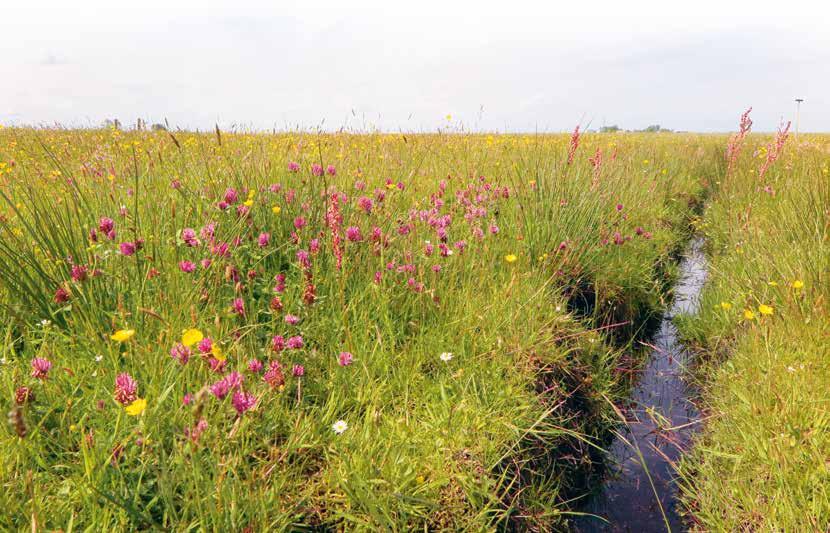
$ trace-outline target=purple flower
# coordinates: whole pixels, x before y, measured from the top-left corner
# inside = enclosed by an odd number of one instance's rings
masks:
[[[204,337],[197,345],[199,352],[203,354],[210,354],[213,348],[213,343],[211,337]]]
[[[293,376],[297,377],[301,377],[304,376],[304,368],[303,366],[298,364],[294,364],[292,368],[292,372]]]
[[[55,292],[54,297],[54,301],[59,304],[67,302],[70,298],[70,293],[66,288],[62,287],[58,287]]]
[[[265,232],[264,232],[259,235],[258,240],[258,245],[262,248],[266,247],[269,245],[270,239],[270,234]]]
[[[270,364],[268,369],[263,376],[263,380],[273,388],[278,388],[283,386],[285,382],[284,376],[282,372],[278,361],[272,361]]]
[[[336,169],[334,165],[328,165],[326,169],[326,173],[331,176],[335,176],[336,174]]]
[[[187,273],[191,273],[195,271],[196,267],[196,266],[193,262],[186,260],[179,262],[179,267],[182,272]]]
[[[314,176],[322,176],[323,174],[323,167],[320,165],[315,163],[311,165],[311,171]]]
[[[284,317],[285,322],[291,325],[296,325],[300,320],[300,318],[294,315],[289,314]]]
[[[272,339],[272,350],[278,353],[284,350],[286,346],[285,338],[281,335],[275,335]]]
[[[346,236],[349,241],[354,242],[360,242],[362,239],[362,235],[359,227],[351,226],[346,229]]]
[[[183,366],[187,363],[189,359],[192,354],[192,350],[188,347],[181,343],[177,343],[170,351],[170,355],[175,359],[177,359]]]
[[[136,246],[135,243],[131,242],[122,242],[119,246],[121,254],[125,256],[133,256],[136,250]]]
[[[233,204],[237,203],[238,199],[238,195],[237,191],[233,188],[227,188],[224,197],[224,201],[228,204]]]
[[[214,395],[216,398],[221,400],[225,398],[230,391],[230,387],[224,378],[219,380],[213,384],[209,387],[210,393]]]
[[[372,199],[365,196],[363,196],[358,199],[357,203],[360,209],[364,210],[367,214],[371,213],[373,207],[373,203]]]
[[[311,266],[309,253],[304,250],[297,250],[296,256],[300,264],[303,269],[307,269]]]
[[[137,382],[127,373],[119,373],[115,380],[114,396],[115,400],[123,405],[128,405],[137,399]]]
[[[258,373],[262,371],[263,367],[263,363],[257,359],[253,357],[248,363],[248,368],[250,372],[254,373]]]
[[[76,282],[82,282],[87,279],[88,269],[85,265],[73,265],[71,269],[71,278]]]
[[[231,389],[237,389],[241,387],[244,378],[239,372],[233,371],[224,378],[228,384]]]
[[[339,353],[338,360],[339,364],[344,367],[352,364],[353,360],[353,355],[349,352],[343,352]]]
[[[291,336],[286,342],[286,346],[290,349],[301,349],[304,344],[302,336]]]
[[[252,394],[240,390],[234,393],[232,399],[232,403],[238,414],[241,415],[252,408],[256,405],[256,397]]]
[[[306,226],[307,223],[305,218],[301,216],[297,216],[294,220],[293,222],[295,229],[299,230]]]
[[[48,373],[52,366],[52,362],[45,358],[37,357],[31,360],[32,374],[31,372],[32,377],[43,380],[47,378]]]
[[[106,217],[102,217],[99,221],[98,229],[103,233],[108,235],[110,232],[114,231],[114,222],[112,218]]]
[[[290,161],[287,166],[287,167],[290,172],[295,173],[299,171],[300,167],[299,163],[292,161]]]
[[[242,298],[235,298],[232,303],[233,311],[236,315],[244,316],[245,314],[244,302]]]

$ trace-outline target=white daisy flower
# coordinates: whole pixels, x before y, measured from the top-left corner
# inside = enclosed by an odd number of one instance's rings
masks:
[[[453,359],[453,354],[450,352],[444,352],[439,355],[440,360],[444,362],[448,362]]]
[[[346,421],[341,419],[335,422],[332,426],[332,430],[338,435],[342,434],[348,429],[348,425]]]

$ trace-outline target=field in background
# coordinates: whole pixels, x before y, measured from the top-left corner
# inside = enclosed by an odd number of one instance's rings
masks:
[[[580,496],[615,416],[611,404],[624,398],[629,371],[638,364],[629,343],[664,305],[677,256],[706,197],[714,198],[703,227],[718,254],[713,274],[737,286],[711,289],[710,301],[728,289],[731,307],[705,314],[685,330],[721,352],[721,338],[775,347],[773,331],[797,330],[806,347],[826,346],[826,277],[827,191],[813,179],[827,169],[827,138],[804,138],[768,171],[772,195],[751,171],[764,163],[765,154],[751,148],[771,139],[752,137],[730,170],[724,157],[727,136],[662,134],[508,135],[205,134],[107,130],[71,131],[0,129],[0,358],[0,402],[11,423],[0,434],[0,473],[3,528],[62,528],[287,529],[292,527],[473,529],[566,527],[568,500]],[[761,494],[720,457],[732,453],[745,468],[766,464],[745,446],[717,452],[719,421],[737,415],[735,396],[723,393],[740,381],[728,376],[713,380],[703,399],[712,402],[712,429],[684,467],[688,508],[706,525],[733,519],[718,507],[736,502],[748,510],[741,524],[764,525],[766,516],[753,516],[752,498]],[[806,448],[818,458],[829,447],[816,428],[827,422],[822,398],[794,388],[813,408],[814,418],[789,437],[814,440],[782,449],[786,459]],[[736,241],[755,258],[774,245],[801,251],[726,274]],[[749,389],[753,416],[769,417],[775,393]],[[786,479],[768,479],[772,491],[807,485],[806,472],[785,467]],[[748,498],[702,498],[715,478]],[[779,282],[780,301],[748,289],[762,277]],[[743,320],[744,306],[773,305],[776,313]],[[771,526],[791,524],[792,514],[769,512]],[[773,216],[791,221],[792,231],[778,234]],[[827,382],[819,373],[784,371],[781,379],[802,375]],[[788,322],[789,308],[813,318]],[[774,236],[754,245],[750,230]],[[743,432],[758,444],[770,438]]]

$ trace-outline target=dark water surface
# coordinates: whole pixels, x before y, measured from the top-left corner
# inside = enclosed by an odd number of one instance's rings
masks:
[[[678,340],[678,333],[672,321],[673,315],[697,312],[699,294],[706,277],[706,263],[701,239],[694,239],[680,264],[680,276],[674,288],[675,299],[649,345],[652,351],[631,395],[631,401],[624,413],[628,423],[617,430],[628,442],[617,436],[609,450],[609,471],[599,490],[579,511],[603,517],[607,523],[595,517],[580,517],[575,522],[575,530],[581,532],[650,532],[667,531],[666,519],[671,532],[684,529],[675,507],[676,486],[673,481],[673,464],[680,456],[698,425],[699,413],[691,401],[692,391],[684,380],[684,371],[691,358],[688,349]]]

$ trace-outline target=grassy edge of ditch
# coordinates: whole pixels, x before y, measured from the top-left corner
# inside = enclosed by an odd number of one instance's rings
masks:
[[[700,228],[707,238],[711,272],[702,292],[700,313],[693,317],[678,317],[677,324],[685,341],[696,348],[698,363],[693,372],[701,392],[703,427],[679,465],[681,501],[693,530],[825,531],[830,525],[830,428],[828,384],[830,380],[830,324],[827,320],[830,289],[830,183],[827,179],[828,160],[826,149],[809,141],[792,147],[761,184],[746,157],[736,174],[722,177],[722,185],[707,204]],[[755,139],[756,150],[764,147]]]
[[[595,282],[584,278],[576,290],[566,291],[569,310],[586,331],[596,331],[612,356],[614,377],[610,388],[601,391],[591,386],[591,382],[597,371],[583,371],[582,376],[574,374],[574,364],[569,368],[568,379],[574,393],[568,397],[568,407],[574,418],[581,417],[580,436],[546,451],[547,463],[533,464],[532,470],[555,471],[562,457],[575,458],[571,468],[562,474],[570,479],[558,491],[559,502],[565,502],[565,515],[579,508],[581,499],[590,493],[592,485],[599,482],[608,466],[604,449],[613,441],[614,429],[621,423],[609,402],[624,403],[636,379],[636,369],[645,364],[649,350],[639,346],[638,341],[646,340],[654,333],[673,297],[671,290],[677,278],[677,268],[683,252],[696,230],[695,224],[702,212],[711,187],[707,180],[701,180],[700,188],[685,198],[685,207],[674,212],[675,217],[665,222],[674,236],[664,252],[658,256],[652,265],[653,290],[640,290],[626,293],[623,299],[606,299],[596,288]],[[550,373],[541,372],[537,389],[549,390]],[[551,523],[541,524],[524,521],[517,521],[521,528],[532,526],[550,527]],[[521,513],[523,518],[532,517],[530,513]],[[564,527],[568,525],[567,521],[558,525]]]

